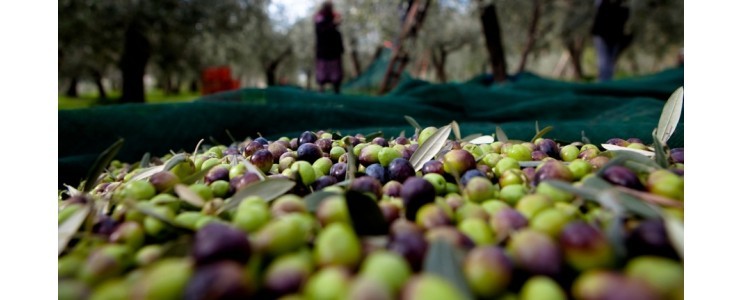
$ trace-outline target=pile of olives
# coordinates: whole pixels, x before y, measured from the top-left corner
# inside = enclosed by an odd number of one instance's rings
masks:
[[[477,144],[452,138],[436,146],[441,150],[415,168],[412,157],[438,130],[430,126],[410,137],[392,138],[338,135],[330,132],[303,132],[297,137],[271,140],[261,137],[223,145],[203,145],[193,153],[173,153],[133,163],[111,161],[90,191],[68,190],[59,192],[59,226],[69,225],[78,212],[87,212],[74,233],[61,247],[58,263],[58,299],[683,299],[683,260],[662,217],[648,218],[628,210],[618,211],[550,181],[564,182],[573,188],[584,187],[586,180],[599,179],[629,195],[640,195],[644,204],[676,220],[683,220],[683,148],[667,150],[668,167],[633,168],[633,164],[612,163],[618,154],[593,144],[564,143],[542,137],[531,142],[511,141]],[[440,241],[449,244],[459,264],[453,278],[427,267],[430,248]],[[641,140],[613,138],[606,143],[641,150],[650,149]],[[282,190],[268,192],[269,182],[288,183]],[[384,226],[367,232],[370,215]],[[662,201],[656,204],[648,201],[651,197]]]

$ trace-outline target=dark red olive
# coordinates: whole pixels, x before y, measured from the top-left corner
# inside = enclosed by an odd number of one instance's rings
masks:
[[[251,253],[250,244],[246,235],[243,231],[227,225],[216,222],[205,225],[195,235],[192,247],[192,255],[197,265],[203,265],[224,260],[229,260],[244,264],[248,261]]]

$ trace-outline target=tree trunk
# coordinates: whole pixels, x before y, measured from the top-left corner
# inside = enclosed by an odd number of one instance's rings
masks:
[[[196,93],[200,90],[198,88],[199,86],[198,79],[194,79],[190,81],[190,83],[189,88],[190,92]]]
[[[537,37],[537,29],[541,12],[541,0],[534,0],[533,5],[532,19],[531,20],[528,32],[527,42],[523,50],[520,63],[518,69],[517,73],[524,72],[527,61],[528,56],[532,51],[536,41]]]
[[[312,68],[306,68],[305,72],[306,74],[306,88],[307,90],[311,90],[312,89],[313,73]]]
[[[447,55],[447,51],[442,47],[438,47],[432,54],[432,60],[435,67],[436,73],[437,78],[440,83],[444,83],[447,82],[447,76],[445,70],[445,64]]]
[[[354,76],[352,77],[358,77],[361,73],[361,67],[357,50],[356,49],[357,42],[356,39],[352,39],[350,56],[354,70]]]
[[[71,78],[71,80],[67,90],[65,94],[67,97],[76,98],[78,97],[78,93],[77,89],[78,83],[78,76]]]
[[[581,63],[582,47],[582,38],[576,38],[566,43],[566,49],[570,54],[570,58],[573,69],[574,75],[574,80],[582,80],[584,76],[583,77],[583,72]]]
[[[99,95],[98,99],[101,100],[106,100],[107,98],[107,94],[102,81],[103,80],[102,76],[100,72],[96,70],[93,70],[94,81],[95,81]]]
[[[269,66],[265,68],[265,71],[266,83],[268,87],[276,85],[276,74],[275,76],[277,65],[273,65],[275,66]]]
[[[131,23],[126,31],[124,52],[121,61],[121,67],[123,82],[123,90],[121,102],[145,102],[145,97],[144,80],[145,70],[150,54],[150,45],[148,40],[142,31],[142,28],[135,23]]]
[[[481,8],[481,19],[483,32],[485,39],[487,48],[490,58],[494,80],[497,82],[504,82],[507,78],[506,64],[502,42],[501,32],[494,4],[490,4]]]
[[[291,54],[292,49],[293,48],[289,47],[278,56],[267,64],[266,64],[264,68],[267,86],[272,86],[276,85],[276,72],[280,64],[287,56]]]

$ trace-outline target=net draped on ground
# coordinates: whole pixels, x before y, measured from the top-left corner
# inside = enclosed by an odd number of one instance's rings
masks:
[[[510,139],[529,140],[535,135],[536,121],[541,128],[548,126],[555,127],[546,137],[568,142],[581,140],[582,131],[592,143],[601,143],[610,138],[639,138],[648,144],[653,130],[657,125],[665,102],[674,91],[683,84],[684,68],[674,68],[651,75],[600,83],[574,83],[544,78],[530,73],[516,74],[505,84],[493,84],[489,75],[482,75],[461,83],[434,84],[405,76],[394,90],[383,96],[364,96],[362,91],[376,89],[377,80],[359,77],[344,85],[342,95],[324,94],[292,87],[248,88],[206,96],[191,102],[154,104],[124,104],[58,111],[58,184],[77,185],[100,153],[119,138],[124,138],[125,142],[116,159],[126,162],[137,162],[146,152],[160,156],[174,150],[192,152],[199,140],[204,139],[207,145],[214,141],[227,145],[232,142],[227,132],[237,139],[256,138],[259,134],[270,139],[286,136],[293,138],[306,130],[331,130],[346,134],[382,132],[386,138],[397,136],[403,131],[408,136],[415,132],[403,115],[413,116],[422,126],[443,126],[454,120],[459,122],[463,137],[474,133],[493,134],[499,125]],[[684,114],[668,144],[672,147],[682,147],[684,142]],[[377,71],[370,67],[362,76],[377,77]]]

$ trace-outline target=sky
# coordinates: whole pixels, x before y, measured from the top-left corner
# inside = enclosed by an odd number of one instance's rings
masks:
[[[282,22],[283,22],[282,28],[283,27],[289,26],[299,19],[305,17],[311,13],[311,12],[317,4],[322,1],[310,0],[272,0],[271,2],[270,13],[273,18]]]

